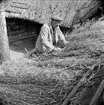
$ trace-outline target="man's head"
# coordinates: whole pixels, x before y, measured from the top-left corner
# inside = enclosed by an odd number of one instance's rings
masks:
[[[51,24],[53,28],[56,28],[61,24],[63,19],[57,16],[53,16],[52,18],[51,16]]]

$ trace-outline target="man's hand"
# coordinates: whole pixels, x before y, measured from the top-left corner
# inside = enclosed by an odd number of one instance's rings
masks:
[[[69,41],[65,41],[65,43],[64,41],[65,45],[69,44]]]
[[[69,41],[64,40],[66,41],[61,40],[57,42],[57,47],[64,48],[68,43],[69,45]]]
[[[63,50],[62,49],[58,47],[56,47],[52,50],[57,51],[59,52]]]

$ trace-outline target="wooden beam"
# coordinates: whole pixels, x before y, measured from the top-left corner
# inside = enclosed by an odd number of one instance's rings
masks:
[[[99,87],[98,88],[90,104],[91,105],[95,105],[99,98],[104,88],[104,80],[102,80]]]

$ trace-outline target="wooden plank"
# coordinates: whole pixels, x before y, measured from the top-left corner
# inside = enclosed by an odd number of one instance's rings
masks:
[[[5,11],[8,12],[18,13],[21,14],[22,10],[22,9],[17,8],[9,6],[8,9],[7,7]]]
[[[95,105],[99,98],[104,88],[104,80],[102,80],[99,87],[98,88],[90,104],[91,105]]]
[[[34,37],[36,35],[32,35],[30,36],[25,36],[18,38],[14,38],[14,39],[11,37],[9,37],[9,42],[14,42],[15,41],[24,39]]]
[[[13,7],[23,9],[28,9],[28,6],[24,4],[20,4],[16,3],[12,2],[14,3],[11,3],[11,7]]]
[[[89,73],[89,72],[88,70],[85,74],[80,80],[77,84],[69,94],[66,98],[61,105],[68,105],[69,101],[70,103],[71,98],[73,98],[73,97],[76,93],[79,88],[80,87],[84,84],[87,79],[87,77]]]
[[[11,2],[21,4],[28,5],[29,0],[14,0]]]

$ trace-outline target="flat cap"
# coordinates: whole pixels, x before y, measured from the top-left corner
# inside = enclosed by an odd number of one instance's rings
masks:
[[[58,16],[52,16],[51,19],[57,21],[62,21],[64,19]]]

